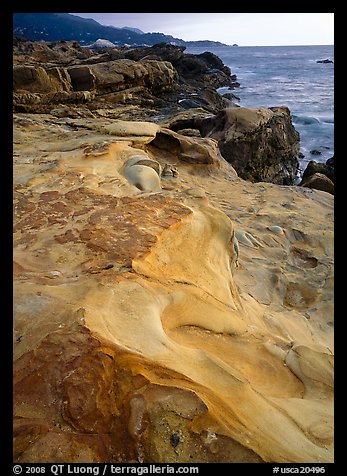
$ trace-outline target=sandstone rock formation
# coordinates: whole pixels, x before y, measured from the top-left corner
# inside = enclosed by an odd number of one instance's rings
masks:
[[[288,108],[284,107],[262,108],[225,108],[216,115],[208,114],[201,109],[191,110],[184,113],[179,113],[164,121],[163,125],[172,130],[182,133],[182,130],[198,131],[199,135],[205,138],[214,138],[218,143],[218,147],[223,157],[233,166],[240,177],[255,182],[268,182],[288,185],[292,184],[296,176],[299,164],[297,159],[299,147],[299,135],[293,126]]]
[[[108,117],[61,118],[48,114],[14,114],[14,462],[280,462],[320,463],[333,461],[333,195],[305,188],[243,181],[217,151],[215,139],[184,136],[154,124],[115,123]],[[135,157],[147,162],[176,164],[180,176],[162,179],[160,191],[141,191],[123,175],[124,165]],[[270,111],[260,121],[277,121],[282,111]],[[238,126],[232,130],[234,136],[242,133]]]
[[[274,107],[270,108],[229,108],[225,109],[214,116],[196,120],[195,125],[200,131],[202,136],[212,137],[218,140],[220,150],[224,158],[233,165],[240,177],[257,182],[262,181],[288,185],[292,184],[298,169],[299,135],[296,131],[291,121],[290,113],[287,107]]]
[[[237,87],[236,78],[217,56],[209,52],[196,55],[184,53],[184,47],[164,44],[140,48],[111,48],[104,52],[92,52],[87,48],[82,48],[75,42],[47,43],[20,42],[14,46],[14,91],[13,100],[15,112],[48,113],[60,118],[65,117],[104,117],[112,119],[156,122],[176,132],[185,129],[192,129],[187,135],[200,135],[205,138],[217,139],[219,151],[226,160],[231,163],[241,178],[256,182],[262,181],[290,185],[296,177],[298,166],[299,136],[293,125],[288,107],[261,108],[257,109],[229,107],[229,101],[216,91],[220,86]],[[190,156],[192,148],[185,155]]]
[[[200,55],[188,55],[183,52],[185,48],[172,45],[160,44],[146,48],[118,48],[110,49],[106,52],[94,52],[86,48],[81,48],[77,42],[65,42],[38,43],[27,41],[14,44],[14,107],[16,112],[50,112],[49,103],[39,95],[64,91],[68,93],[86,92],[94,94],[87,106],[90,112],[110,108],[117,118],[126,108],[128,118],[132,107],[139,118],[162,115],[166,107],[166,115],[184,110],[184,101],[194,101],[199,106],[211,112],[217,112],[229,103],[217,93],[216,88],[223,86],[234,87],[236,76],[231,74],[230,69],[224,65],[220,59],[211,53],[204,53]],[[38,95],[35,101],[27,101],[27,93],[34,93]],[[55,102],[64,102],[58,97]]]

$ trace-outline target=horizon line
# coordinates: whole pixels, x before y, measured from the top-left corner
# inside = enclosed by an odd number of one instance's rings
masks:
[[[241,45],[236,43],[232,45],[226,44],[221,43],[223,42],[219,42],[226,46],[231,47],[273,47],[277,46],[281,47],[290,46],[288,47],[299,46],[334,46],[334,44],[284,44],[274,44],[260,45],[256,44],[252,45]],[[216,41],[214,40],[182,40],[188,42],[194,41],[192,42],[201,41]]]

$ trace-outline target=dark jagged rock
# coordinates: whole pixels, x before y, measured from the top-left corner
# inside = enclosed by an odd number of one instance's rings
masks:
[[[334,156],[330,158],[326,161],[326,165],[332,168],[333,170],[334,168]]]
[[[298,168],[297,156],[299,147],[299,135],[292,124],[289,109],[285,107],[275,107],[271,108],[229,108],[224,110],[212,117],[193,120],[193,124],[186,124],[185,127],[198,128],[203,137],[217,138],[222,155],[235,169],[240,177],[256,182],[261,181],[287,185],[292,184]]]
[[[160,43],[150,47],[146,47],[132,48],[123,50],[122,55],[123,58],[130,59],[134,61],[138,61],[144,58],[148,58],[150,56],[156,57],[158,59],[159,58],[164,61],[168,61],[175,65],[184,56],[185,46],[180,46],[172,45],[165,43]]]
[[[334,182],[331,180],[325,175],[317,172],[312,175],[307,179],[302,181],[300,185],[309,188],[324,191],[334,195]]]
[[[329,193],[334,194],[334,184],[335,180],[334,173],[334,156],[327,160],[325,164],[312,161],[309,162],[303,174],[303,176],[299,186],[301,186],[325,191]]]
[[[314,161],[310,161],[307,166],[303,174],[302,181],[301,185],[302,184],[313,175],[317,173],[326,175],[333,183],[334,181],[334,168],[332,164],[333,164],[333,157],[332,159],[328,159],[327,163],[319,163]]]

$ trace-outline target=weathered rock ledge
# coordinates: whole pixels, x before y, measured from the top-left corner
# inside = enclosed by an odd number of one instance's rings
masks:
[[[68,102],[72,105],[83,105],[93,113],[100,116],[103,109],[122,119],[121,115],[125,113],[133,119],[159,115],[166,116],[190,107],[202,107],[213,114],[230,103],[218,94],[216,89],[223,86],[233,88],[238,86],[236,78],[217,56],[208,52],[198,55],[189,55],[184,53],[185,47],[161,44],[146,48],[116,48],[97,53],[87,48],[81,48],[77,42],[38,43],[27,41],[14,44],[14,111],[19,112],[28,112],[45,113],[52,111],[52,105]],[[71,106],[68,115],[76,113]],[[84,97],[78,94],[80,92],[89,93]],[[63,101],[61,92],[66,97]]]
[[[149,120],[176,132],[186,128],[184,135],[190,134],[217,139],[220,153],[236,170],[240,177],[255,182],[261,181],[287,185],[292,185],[298,170],[299,135],[294,128],[288,107],[261,108],[256,109],[236,107],[230,101],[218,94],[217,89],[227,85],[231,90],[237,86],[236,78],[217,56],[208,52],[197,55],[184,53],[184,47],[162,44],[151,47],[110,49],[96,53],[86,49],[81,50],[77,42],[44,43],[21,42],[14,46],[14,112],[47,113],[59,118],[100,118],[141,121]]]
[[[217,138],[188,136],[153,123],[122,122],[100,117],[60,118],[51,114],[14,114],[14,437],[14,462],[289,462],[333,462],[333,195],[305,188],[243,181],[220,153]]]

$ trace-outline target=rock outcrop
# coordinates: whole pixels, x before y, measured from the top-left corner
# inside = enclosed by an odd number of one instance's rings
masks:
[[[69,76],[65,70],[60,68],[55,67],[49,70],[47,70],[40,66],[15,65],[13,69],[13,80],[14,92],[19,93],[53,93],[63,91],[71,91],[73,90]]]
[[[215,139],[184,136],[154,124],[115,123],[108,117],[58,118],[54,115],[14,114],[14,459],[15,463],[156,462],[263,462],[320,463],[333,461],[333,195],[304,188],[243,181],[217,151]],[[136,167],[136,163],[151,169],[161,181],[159,190],[140,191],[124,173],[124,166]],[[176,165],[180,175],[160,178],[158,173],[168,162]],[[275,111],[267,112],[269,119],[278,120]]]
[[[334,182],[334,158],[332,157],[325,162],[327,163],[322,163],[316,162],[311,160],[308,164],[303,174],[302,179],[303,182],[316,173],[324,174],[325,175],[333,182]]]
[[[299,136],[292,123],[290,113],[287,107],[257,108],[244,108],[227,108],[212,116],[204,117],[197,115],[189,118],[181,117],[171,119],[169,127],[175,130],[185,127],[197,128],[203,137],[210,137],[217,140],[221,154],[235,169],[241,178],[255,182],[269,182],[288,185],[292,184],[298,169]]]
[[[305,180],[302,181],[301,186],[309,188],[313,188],[313,189],[325,191],[329,193],[334,194],[334,182],[331,180],[324,174],[316,172]]]
[[[212,138],[217,140],[220,153],[233,166],[241,178],[256,182],[262,181],[290,185],[296,177],[298,168],[299,136],[293,126],[288,108],[280,107],[254,109],[230,107],[229,100],[217,93],[218,87],[227,86],[231,89],[237,87],[236,78],[217,56],[208,52],[196,55],[184,53],[185,47],[163,44],[140,48],[116,48],[96,53],[84,48],[85,56],[80,56],[81,50],[75,42],[36,44],[32,42],[20,42],[14,49],[14,112],[49,113],[59,117],[104,117],[113,119],[156,122],[176,132],[185,129],[192,129],[184,135],[200,135],[203,139]],[[64,50],[67,56],[64,63]]]
[[[141,107],[141,111],[136,111],[139,117],[165,115],[169,115],[184,109],[187,102],[191,101],[210,112],[217,112],[229,103],[217,93],[216,89],[222,86],[234,87],[237,83],[236,78],[217,56],[207,52],[200,55],[188,55],[184,53],[185,47],[161,44],[145,48],[118,48],[110,49],[106,52],[93,52],[87,48],[81,48],[77,42],[44,43],[40,44],[32,42],[18,42],[14,46],[14,109],[21,112],[50,112],[49,106],[44,110],[45,100],[38,100],[34,103],[28,103],[25,94],[30,93],[42,94],[60,92],[86,92],[93,93],[93,99],[87,106],[89,110],[110,109],[116,114],[121,112],[113,110],[116,105],[127,112],[128,118],[132,108]]]
[[[303,174],[302,179],[299,185],[302,186],[319,190],[327,191],[329,193],[334,194],[334,184],[335,180],[334,169],[334,157],[332,157],[325,162],[327,163],[319,163],[314,161],[310,161],[305,169]]]

